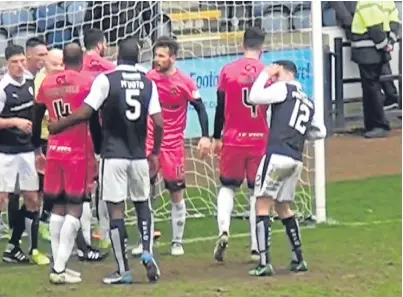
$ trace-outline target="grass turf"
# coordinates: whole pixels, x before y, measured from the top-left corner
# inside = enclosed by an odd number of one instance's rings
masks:
[[[191,297],[241,297],[248,296],[305,297],[319,296],[324,297],[384,297],[401,296],[401,243],[402,239],[401,216],[401,176],[388,176],[350,182],[345,182],[329,185],[327,190],[328,208],[328,216],[339,223],[335,225],[324,225],[302,231],[305,256],[310,266],[310,272],[302,274],[290,274],[283,269],[288,264],[290,253],[287,240],[278,222],[272,240],[272,256],[277,275],[271,278],[252,278],[247,275],[247,269],[254,264],[248,263],[248,237],[232,238],[224,266],[215,264],[211,257],[215,241],[209,240],[199,241],[185,246],[186,255],[178,259],[167,256],[169,246],[163,243],[157,250],[162,273],[161,282],[152,286],[146,282],[144,270],[137,259],[130,260],[137,283],[132,286],[109,287],[100,284],[100,279],[115,268],[112,256],[105,263],[89,264],[73,262],[71,267],[82,271],[85,280],[82,284],[73,286],[53,286],[48,283],[48,268],[29,266],[12,266],[0,265],[0,297],[45,297],[50,296],[67,297],[103,297],[120,296]],[[217,235],[215,218],[188,220],[186,231],[186,238],[196,238]],[[248,232],[248,222],[235,220],[232,225],[232,235]],[[166,223],[160,223],[158,227],[164,232],[162,241],[170,239],[170,226]]]

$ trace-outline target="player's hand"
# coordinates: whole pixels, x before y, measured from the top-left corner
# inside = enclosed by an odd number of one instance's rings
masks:
[[[267,67],[266,67],[264,71],[267,73],[270,78],[277,76],[280,70],[280,66],[276,64],[273,64],[271,65]]]
[[[199,142],[198,144],[198,148],[200,157],[202,160],[206,158],[209,154],[210,156],[211,148],[211,142],[209,138],[207,137],[202,137]]]
[[[213,142],[213,151],[214,157],[219,158],[221,155],[222,145],[222,141],[219,139],[214,139]]]
[[[35,154],[35,164],[37,172],[41,174],[44,174],[46,162],[46,158],[42,152],[39,152]]]
[[[59,131],[57,123],[57,121],[51,120],[49,119],[47,127],[48,128],[49,134],[53,135],[58,133]]]
[[[153,154],[151,154],[148,158],[150,174],[150,177],[153,177],[157,175],[159,166],[159,160],[157,155]]]
[[[389,44],[385,46],[384,51],[388,52],[389,53],[393,51],[393,45],[391,44]]]
[[[26,119],[20,118],[14,118],[14,126],[18,129],[27,134],[32,134],[32,122]]]

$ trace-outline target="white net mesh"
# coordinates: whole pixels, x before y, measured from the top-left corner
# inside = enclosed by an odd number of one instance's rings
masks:
[[[161,34],[175,36],[182,45],[178,66],[193,77],[199,87],[210,118],[210,128],[212,132],[216,98],[215,94],[219,72],[223,66],[237,58],[242,52],[241,45],[243,30],[252,25],[261,26],[267,33],[264,53],[261,58],[266,64],[279,59],[291,59],[298,65],[299,77],[308,95],[312,95],[310,19],[310,1],[161,1],[71,1],[67,2],[29,1],[15,1],[1,8],[0,37],[0,57],[4,56],[4,48],[11,39],[14,43],[23,44],[30,37],[38,35],[44,36],[49,46],[60,47],[72,41],[81,42],[83,29],[94,26],[103,30],[110,45],[109,58],[115,59],[115,47],[119,39],[133,35],[137,36],[144,41],[141,58],[145,65],[150,65],[152,43]],[[188,214],[194,217],[215,214],[217,189],[219,186],[216,160],[199,161],[194,144],[196,137],[200,136],[199,126],[196,114],[190,107],[186,132],[187,140],[187,152],[186,175],[188,188],[186,192]],[[310,216],[313,210],[310,178],[313,172],[312,155],[313,150],[307,149],[305,156],[305,168],[295,207],[302,217]],[[167,219],[170,215],[170,205],[168,193],[164,190],[161,181],[158,185],[158,196],[154,205],[158,219]],[[248,209],[247,189],[242,189],[237,197],[235,215],[243,215]],[[132,209],[128,207],[128,217],[130,222],[135,222]]]

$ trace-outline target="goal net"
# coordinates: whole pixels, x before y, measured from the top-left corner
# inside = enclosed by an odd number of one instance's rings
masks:
[[[309,1],[160,1],[71,1],[67,2],[31,1],[13,1],[1,9],[0,56],[4,57],[4,49],[9,41],[23,45],[28,38],[39,34],[43,36],[51,47],[61,47],[70,42],[82,42],[82,33],[85,28],[94,27],[102,29],[105,33],[109,46],[108,57],[113,60],[116,58],[116,46],[119,40],[128,36],[138,36],[142,43],[141,61],[149,68],[152,57],[152,46],[159,35],[172,35],[181,43],[181,49],[177,65],[194,79],[198,86],[208,112],[211,132],[213,127],[218,76],[223,66],[239,57],[242,53],[242,41],[243,31],[250,26],[261,26],[267,33],[262,59],[266,65],[278,59],[289,59],[294,61],[298,68],[298,77],[308,95],[312,96],[312,79],[311,22]],[[186,180],[187,184],[186,195],[187,210],[190,217],[201,217],[216,214],[216,198],[219,185],[218,160],[201,161],[196,150],[197,139],[200,135],[198,118],[194,110],[189,106],[186,134]],[[305,170],[301,180],[294,207],[300,218],[309,218],[313,213],[313,201],[311,177],[313,176],[313,157],[312,148],[308,144],[305,154]],[[170,202],[169,195],[163,187],[163,183],[159,179],[154,205],[156,218],[162,220],[170,218]],[[236,197],[234,216],[247,216],[249,207],[247,187],[242,187]],[[127,212],[128,221],[135,224],[134,211],[128,205]]]

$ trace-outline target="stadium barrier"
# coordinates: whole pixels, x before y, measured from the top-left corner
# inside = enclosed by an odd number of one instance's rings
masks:
[[[362,114],[346,116],[345,113],[345,105],[362,101],[362,97],[356,98],[345,98],[344,91],[344,85],[349,84],[360,83],[361,81],[360,77],[345,78],[344,73],[344,59],[343,54],[344,48],[351,47],[351,43],[342,39],[338,37],[334,39],[334,52],[329,52],[328,60],[330,61],[329,66],[329,72],[331,76],[334,73],[334,97],[332,114],[334,114],[334,126],[335,130],[345,130],[347,122],[354,121],[362,119]],[[398,67],[399,74],[385,75],[381,75],[381,81],[391,81],[398,80],[399,102],[399,110],[395,111],[389,111],[388,114],[392,116],[396,116],[401,113],[402,103],[402,38],[398,42],[399,46]],[[334,59],[334,71],[332,69],[332,59]]]

